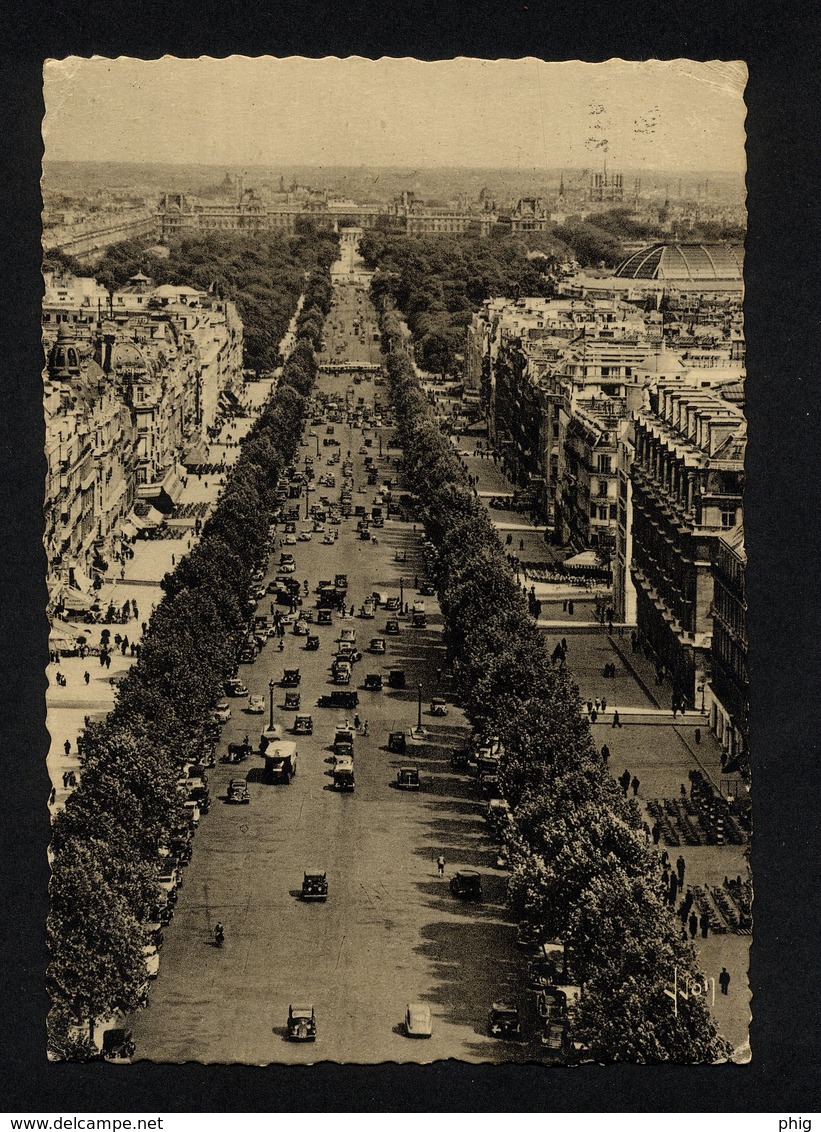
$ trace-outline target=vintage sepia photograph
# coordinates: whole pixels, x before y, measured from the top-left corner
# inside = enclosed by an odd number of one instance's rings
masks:
[[[545,1066],[749,1063],[749,962],[753,923],[744,512],[746,426],[744,300],[746,66],[741,61],[346,58],[55,58],[44,65],[42,377],[46,467],[43,531],[50,631],[46,700],[51,813],[47,1052],[53,1062],[267,1064],[464,1062]]]

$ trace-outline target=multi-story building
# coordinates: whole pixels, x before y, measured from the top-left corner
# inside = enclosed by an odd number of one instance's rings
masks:
[[[674,696],[694,707],[697,692],[709,679],[713,622],[713,566],[718,538],[741,523],[746,423],[741,410],[712,390],[683,386],[679,381],[663,381],[648,390],[645,405],[634,413],[635,453],[631,471],[633,520],[632,577],[636,588],[637,629],[657,661],[670,675]]]
[[[49,470],[46,497],[46,544],[53,584],[59,582],[87,591],[94,567],[101,569],[110,557],[138,499],[149,501],[167,512],[175,505],[181,491],[178,468],[186,448],[206,438],[223,404],[236,402],[235,390],[242,376],[242,325],[233,305],[191,288],[168,286],[156,288],[143,276],[135,276],[123,290],[110,296],[88,280],[48,276],[43,315],[44,340],[49,348],[44,400]]]
[[[86,215],[44,213],[43,246],[46,252],[58,250],[82,260],[92,260],[113,244],[130,240],[159,238],[160,230],[157,216],[153,208],[140,206],[136,207],[113,207]]]
[[[743,768],[748,758],[749,742],[748,718],[749,714],[749,681],[748,677],[745,582],[746,565],[743,526],[739,525],[717,540],[713,571],[714,592],[713,601],[713,629],[711,655],[711,676],[706,688],[706,709],[709,713],[711,727],[726,751],[728,764],[734,761]]]

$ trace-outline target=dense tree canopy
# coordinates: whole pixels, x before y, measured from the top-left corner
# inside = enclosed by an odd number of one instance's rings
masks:
[[[91,1057],[94,1047],[71,1036],[72,1028],[82,1024],[93,1030],[94,1020],[113,1011],[133,1009],[145,992],[144,929],[156,903],[159,854],[184,819],[177,781],[183,764],[203,752],[208,715],[220,696],[224,679],[233,669],[248,612],[248,591],[253,571],[264,558],[278,475],[295,458],[305,406],[317,369],[312,344],[330,303],[331,285],[323,251],[307,278],[301,275],[305,298],[297,329],[299,341],[285,365],[277,390],[254,422],[219,501],[203,527],[201,539],[162,581],[164,597],[150,618],[139,655],[119,689],[116,705],[102,722],[89,724],[77,742],[83,770],[78,788],[70,794],[53,827],[52,903],[47,929],[50,958],[48,979],[53,1008],[49,1017],[49,1040],[53,1056]],[[245,249],[248,261],[270,251]],[[312,246],[309,233],[302,234],[302,249]]]
[[[694,948],[679,938],[680,929],[661,897],[659,864],[639,834],[640,816],[635,801],[626,799],[603,764],[581,711],[578,692],[564,663],[550,659],[492,526],[445,434],[436,426],[405,345],[406,335],[392,305],[392,295],[374,278],[382,316],[383,338],[390,351],[388,370],[406,471],[422,507],[426,531],[434,547],[433,570],[445,623],[445,637],[464,710],[479,736],[502,741],[501,784],[512,814],[505,835],[511,867],[509,898],[512,910],[531,925],[540,939],[561,938],[572,956],[582,991],[581,1004],[571,1018],[571,1035],[597,1060],[701,1062],[726,1058],[730,1048],[718,1035],[702,996],[690,995],[675,1010],[665,988],[699,984]]]

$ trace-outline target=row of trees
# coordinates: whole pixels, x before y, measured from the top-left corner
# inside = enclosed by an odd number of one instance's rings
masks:
[[[369,230],[360,241],[360,251],[367,265],[376,269],[371,289],[376,300],[391,302],[404,312],[416,344],[419,363],[430,372],[455,372],[464,345],[465,331],[473,313],[488,297],[525,295],[550,296],[554,290],[553,270],[559,261],[551,257],[529,258],[526,240],[513,237],[490,239],[474,236],[413,237]]]
[[[116,705],[103,721],[89,724],[80,738],[81,781],[53,822],[53,857],[47,937],[50,958],[47,979],[52,1006],[49,1018],[49,1042],[53,1055],[75,1059],[94,1056],[93,1021],[112,1012],[133,1010],[142,1000],[146,980],[144,924],[151,919],[157,900],[158,854],[186,824],[176,783],[183,763],[200,756],[206,745],[206,722],[233,667],[248,613],[248,592],[253,571],[264,559],[279,473],[295,458],[307,400],[318,369],[314,349],[332,298],[328,267],[319,265],[307,280],[295,347],[285,364],[278,388],[250,430],[233,471],[196,545],[162,581],[164,596],[149,622],[139,658],[120,685]],[[89,1025],[88,1040],[72,1037],[75,1027]]]
[[[423,506],[426,531],[435,548],[435,577],[444,618],[447,647],[466,714],[481,737],[498,737],[505,746],[500,779],[512,816],[507,836],[511,868],[508,897],[516,915],[532,924],[542,939],[560,937],[569,949],[584,992],[574,1019],[574,1036],[600,1061],[703,1062],[726,1057],[731,1050],[718,1035],[702,997],[679,998],[677,1014],[666,990],[698,981],[694,950],[664,901],[657,858],[646,849],[636,802],[626,798],[608,772],[580,710],[578,690],[564,664],[552,663],[490,522],[448,440],[437,426],[406,349],[400,320],[381,295],[383,336],[406,471]]]
[[[173,241],[165,259],[139,241],[124,242],[108,248],[94,270],[95,277],[112,293],[124,286],[139,271],[158,284],[183,284],[205,290],[236,303],[244,327],[244,360],[246,367],[260,372],[274,369],[280,362],[278,347],[286,331],[299,296],[305,284],[306,274],[315,265],[327,270],[337,256],[338,238],[332,233],[305,222],[295,235],[268,231],[245,236],[234,232],[194,234]],[[47,255],[44,266],[66,268],[79,275],[88,271],[74,259],[53,251]]]

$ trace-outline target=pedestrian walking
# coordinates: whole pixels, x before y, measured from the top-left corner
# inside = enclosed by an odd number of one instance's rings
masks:
[[[729,986],[731,979],[730,975],[725,966],[722,969],[718,980],[722,995],[727,995]]]
[[[610,757],[610,752],[609,748],[607,744],[603,744],[601,750],[601,756],[603,761],[606,766]]]
[[[439,878],[444,877],[445,859],[443,855],[439,855],[437,859],[437,868]]]
[[[70,753],[71,749],[71,742],[67,738],[64,744],[64,750],[67,757]]]
[[[700,918],[699,925],[700,923],[701,934],[703,939],[707,939],[709,932],[709,918],[706,912],[703,912]]]
[[[618,780],[622,788],[624,796],[627,796],[629,785],[630,785],[631,777],[629,770],[626,767]]]
[[[56,791],[53,785],[50,791],[48,802],[49,806],[53,806],[55,802],[56,798]]]
[[[682,855],[679,855],[676,862],[676,868],[680,884],[683,885],[686,867],[686,862]]]
[[[618,710],[614,710],[613,715],[612,728],[621,728],[622,726]]]
[[[84,671],[83,677],[84,679],[85,684],[88,685],[90,681],[90,675],[88,671]]]
[[[664,869],[667,870],[669,867],[669,856],[666,849],[662,853],[661,858],[661,862]]]
[[[571,598],[568,602],[567,610],[568,614],[572,616],[574,613],[574,602]]]
[[[633,796],[636,797],[638,793],[640,782],[639,778],[635,775],[632,779],[631,785],[633,792]]]
[[[602,713],[605,713],[607,709],[607,701],[606,697],[602,697],[601,702],[601,709]]]
[[[679,884],[677,874],[674,872],[670,874],[668,885],[668,902],[671,907],[675,906],[675,904],[679,889]]]
[[[694,739],[696,744],[699,745],[701,741],[701,730],[698,726],[694,730]]]
[[[654,846],[658,846],[660,840],[661,832],[661,828],[657,820],[653,825],[651,831],[652,838]]]
[[[593,701],[589,698],[586,705],[587,707],[588,715],[592,714],[593,708]]]
[[[691,939],[694,939],[698,930],[698,918],[696,915],[695,911],[690,913],[688,924],[689,922],[689,930]]]
[[[62,784],[64,789],[67,789],[68,785],[68,772],[64,771],[62,775]]]

